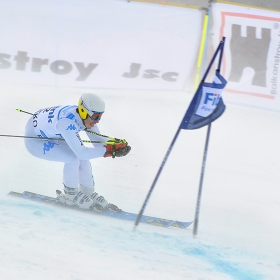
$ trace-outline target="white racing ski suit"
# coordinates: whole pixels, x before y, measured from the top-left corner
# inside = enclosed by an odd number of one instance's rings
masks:
[[[94,189],[94,180],[92,173],[91,165],[89,160],[96,158],[103,157],[106,151],[106,149],[102,143],[96,143],[91,147],[85,147],[78,133],[86,129],[78,113],[76,112],[77,106],[68,106],[58,106],[42,109],[35,113],[29,120],[25,129],[25,136],[63,139],[65,140],[49,140],[25,138],[25,145],[27,149],[33,156],[50,161],[63,162],[65,163],[63,171],[63,184],[70,188],[78,188],[79,184],[86,188]],[[88,133],[87,134],[90,140],[105,142],[109,140],[108,138]],[[93,128],[87,130],[99,133],[99,130],[96,123]]]

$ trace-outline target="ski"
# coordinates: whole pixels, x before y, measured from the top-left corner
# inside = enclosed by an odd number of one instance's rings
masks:
[[[92,210],[84,210],[74,206],[69,206],[61,203],[57,198],[43,195],[27,191],[25,191],[22,193],[11,191],[9,195],[20,198],[28,199],[34,201],[40,202],[70,209],[82,211],[86,211],[93,214],[111,217],[123,220],[135,221],[138,215],[137,214],[120,210],[120,212],[108,211],[100,213]],[[164,219],[156,217],[151,216],[143,215],[140,221],[142,223],[159,226],[167,228],[170,227],[174,227],[182,229],[185,229],[193,223],[191,222],[183,222],[175,220]]]

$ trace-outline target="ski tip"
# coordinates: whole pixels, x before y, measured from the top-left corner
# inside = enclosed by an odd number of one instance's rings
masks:
[[[185,229],[190,226],[193,222],[184,222],[176,221],[172,224],[173,227],[182,228],[180,229]]]

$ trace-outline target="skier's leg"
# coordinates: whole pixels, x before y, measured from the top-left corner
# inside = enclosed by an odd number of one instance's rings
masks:
[[[99,206],[103,207],[99,209],[97,207],[97,210],[103,211],[108,208],[108,203],[106,199],[102,196],[95,192],[95,186],[94,179],[92,174],[92,170],[90,162],[86,160],[81,160],[80,163],[79,173],[80,183],[80,190],[84,193],[91,197],[95,205],[99,205]]]
[[[93,191],[94,193],[94,185],[95,187],[94,179],[92,173],[92,169],[91,164],[89,160],[80,160],[79,164],[79,183],[85,188],[89,189],[93,189],[92,193]]]
[[[63,175],[64,192],[66,199],[66,204],[71,205],[77,205],[78,207],[88,209],[93,204],[93,200],[86,195],[82,192],[78,190],[79,180],[79,171],[80,161],[71,149],[67,146],[65,142],[59,143],[63,141],[49,141],[29,139],[25,139],[25,144],[28,151],[34,156],[46,160],[60,162],[64,162]]]

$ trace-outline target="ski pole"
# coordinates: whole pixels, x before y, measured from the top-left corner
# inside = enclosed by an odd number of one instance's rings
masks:
[[[98,136],[104,137],[110,139],[107,143],[106,141],[106,144],[115,145],[127,143],[128,142],[124,139],[121,139],[108,136],[97,133],[97,132],[85,130],[88,132],[92,134],[94,134]]]
[[[32,113],[19,109],[15,109],[19,112],[22,112],[30,115],[34,115]]]
[[[28,136],[12,135],[0,135],[0,137],[4,137],[21,138],[35,139],[42,140],[60,140],[65,141],[65,139],[61,138],[50,138],[44,137]],[[96,143],[107,144],[111,144],[108,142],[97,141],[89,140],[82,140],[82,142],[89,143]]]
[[[119,140],[119,139],[109,136],[103,135],[99,133],[93,131],[87,130],[86,131],[88,132],[95,135],[107,138],[115,141]]]

